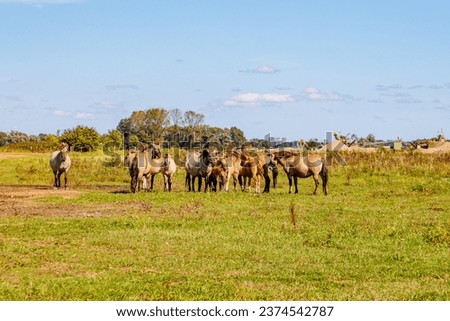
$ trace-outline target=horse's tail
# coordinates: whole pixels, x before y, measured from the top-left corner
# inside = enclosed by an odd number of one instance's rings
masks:
[[[322,159],[322,168],[319,174],[321,174],[320,175],[322,179],[323,191],[326,196],[328,193],[328,186],[329,173],[328,169],[326,165],[326,161],[323,157]]]

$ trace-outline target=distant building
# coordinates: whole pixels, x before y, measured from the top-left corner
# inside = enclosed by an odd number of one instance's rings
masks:
[[[297,141],[292,141],[291,143],[289,140],[288,142],[286,137],[272,137],[271,138],[270,133],[266,135],[265,134],[264,139],[268,144],[270,148],[285,147],[299,148],[299,142]]]

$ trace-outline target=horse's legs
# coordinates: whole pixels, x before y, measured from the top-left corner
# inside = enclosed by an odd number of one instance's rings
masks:
[[[57,176],[57,188],[60,188],[61,186],[61,177],[62,173],[58,171]]]
[[[324,195],[328,195],[328,183],[327,185],[328,181],[328,174],[326,168],[324,172],[323,168],[320,173],[320,175],[322,179],[322,186],[324,194]],[[324,166],[325,166],[325,164],[321,165]]]
[[[295,194],[298,194],[298,177],[294,176],[294,180]]]
[[[259,194],[260,192],[260,176],[256,175],[254,176],[253,177],[253,178],[255,182],[255,193]],[[250,178],[249,179],[250,181]]]
[[[191,191],[191,175],[187,173],[186,174],[185,185],[187,185],[188,189],[188,191]]]
[[[202,180],[202,176],[200,176],[202,175],[198,176],[198,192],[201,192]]]
[[[233,175],[234,191],[238,191],[237,190],[238,176],[237,178],[236,174],[233,174]]]
[[[264,173],[265,184],[263,193],[269,193],[270,191],[270,178],[268,174],[269,173]]]
[[[228,193],[229,187],[229,183],[230,177],[227,177],[224,184],[221,188],[221,190],[227,191]]]
[[[172,174],[169,174],[168,178],[167,179],[167,188],[170,193],[172,190]]]
[[[64,178],[65,186],[64,186],[66,190],[67,188],[67,172],[64,172]]]
[[[153,189],[154,180],[155,174],[152,174],[151,177],[151,182],[150,191],[154,190]]]
[[[273,188],[276,188],[277,180],[278,173],[278,169],[274,168],[272,171],[273,183]]]
[[[141,188],[141,180],[142,182],[142,188],[144,188],[145,189],[147,185],[146,186],[146,181],[144,176],[140,173],[137,176],[136,186],[136,190],[139,192]]]
[[[318,186],[320,185],[319,180],[319,175],[317,174],[315,175],[313,175],[314,182],[315,184],[315,188],[313,192],[313,195],[316,195],[317,193]]]
[[[131,192],[134,193],[136,192],[136,177],[134,176],[131,177],[130,188]]]
[[[288,175],[289,187],[289,193],[292,193],[292,176],[290,175]]]
[[[52,187],[57,188],[58,187],[57,184],[57,172],[54,172],[54,186]]]

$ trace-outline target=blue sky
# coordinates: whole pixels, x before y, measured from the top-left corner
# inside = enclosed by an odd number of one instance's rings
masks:
[[[132,111],[156,107],[196,111],[204,114],[206,124],[222,127],[236,126],[243,129],[247,138],[262,137],[268,133],[293,140],[315,138],[324,139],[326,131],[339,131],[343,134],[352,133],[365,137],[370,133],[381,139],[397,138],[410,139],[436,136],[441,129],[450,137],[450,1],[347,1],[297,0],[291,1],[145,0],[0,0],[0,131],[17,130],[32,134],[51,133],[81,124],[95,127],[101,134],[116,127],[120,119],[128,117]]]

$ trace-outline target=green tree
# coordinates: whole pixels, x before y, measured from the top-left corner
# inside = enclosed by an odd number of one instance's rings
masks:
[[[163,138],[166,127],[170,124],[168,111],[162,108],[154,108],[143,111],[134,111],[130,117],[121,120],[116,128],[123,133],[127,132],[137,136],[141,142],[148,142],[161,139]]]
[[[6,139],[8,135],[7,133],[3,132],[0,131],[0,146],[2,146],[6,144]]]
[[[95,150],[99,147],[100,143],[100,136],[98,132],[94,128],[81,125],[78,126],[72,129],[65,129],[61,137],[61,141],[69,144],[71,150],[80,151],[86,151]]]
[[[230,128],[230,137],[233,142],[236,146],[240,146],[246,142],[247,140],[242,130],[234,126]]]
[[[367,135],[366,140],[370,142],[370,143],[374,143],[376,140],[375,136],[373,136],[375,135],[371,133]]]
[[[118,148],[121,148],[123,144],[123,134],[118,130],[109,130],[107,134],[102,135],[101,140],[102,144],[112,144]]]

